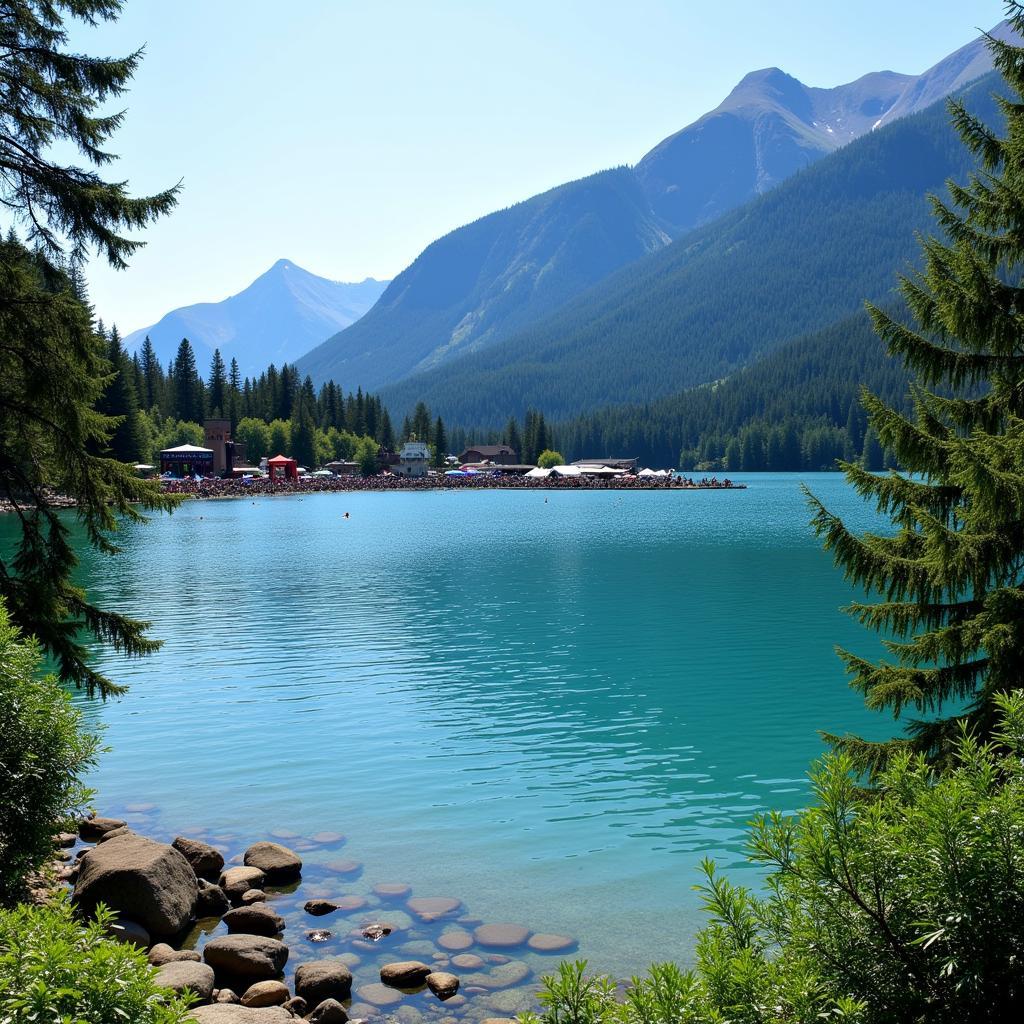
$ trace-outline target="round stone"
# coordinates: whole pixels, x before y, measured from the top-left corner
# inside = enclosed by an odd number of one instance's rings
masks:
[[[396,900],[405,898],[411,894],[412,889],[408,884],[402,883],[381,883],[373,887],[373,893],[377,896],[382,899]]]
[[[455,952],[460,952],[469,949],[473,944],[473,936],[467,932],[460,930],[454,930],[443,933],[437,940],[437,945],[443,949]]]
[[[550,954],[563,953],[575,948],[577,944],[575,939],[569,936],[551,933],[536,933],[530,937],[527,944],[530,949],[536,952]]]
[[[484,924],[475,929],[473,935],[478,944],[487,948],[514,948],[526,942],[530,933],[528,929],[520,925],[507,923]]]
[[[479,970],[485,966],[485,961],[480,957],[474,954],[468,953],[464,953],[451,957],[451,964],[461,969],[474,970]]]
[[[283,1005],[290,997],[290,993],[286,985],[276,980],[265,980],[251,985],[241,997],[241,1005],[252,1008],[258,1008]]]
[[[379,1007],[393,1006],[401,1001],[403,997],[401,992],[382,983],[371,983],[357,989],[357,994],[361,1000]]]
[[[453,898],[443,897],[415,897],[408,900],[407,907],[423,920],[429,922],[453,913],[461,907],[461,901]]]
[[[311,841],[320,845],[337,845],[345,842],[346,837],[342,833],[331,831],[320,831],[309,837]]]
[[[346,875],[355,875],[361,872],[363,867],[362,863],[354,860],[339,859],[324,863],[326,869],[337,874]]]

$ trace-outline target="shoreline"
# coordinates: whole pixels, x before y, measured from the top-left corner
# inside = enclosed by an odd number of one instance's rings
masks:
[[[113,809],[118,818],[93,817],[81,820],[77,833],[59,837],[58,881],[72,889],[85,877],[78,896],[86,910],[95,897],[112,904],[121,916],[112,934],[145,950],[155,967],[188,962],[197,967],[171,969],[168,973],[205,974],[213,986],[203,1003],[242,1002],[248,984],[275,982],[283,1005],[300,993],[301,965],[332,965],[348,977],[348,991],[334,995],[352,1020],[396,1020],[404,1024],[478,1024],[535,1009],[540,976],[554,971],[559,961],[576,953],[576,938],[531,930],[523,924],[480,920],[458,896],[420,895],[408,881],[361,881],[365,865],[338,855],[348,838],[339,832],[323,831],[307,836],[281,829],[241,836],[198,826],[168,832],[155,804],[131,803]],[[139,857],[138,879],[180,897],[183,886],[170,883],[172,862],[186,859],[197,890],[187,925],[173,934],[157,930],[145,918],[148,904],[135,887],[96,890],[100,862],[109,856],[122,867],[132,861],[132,843],[146,847]],[[272,943],[283,959],[263,978],[238,976],[221,957],[227,936],[234,942]],[[160,878],[146,876],[154,842],[162,847]],[[419,964],[419,977],[393,980],[394,969]],[[260,864],[266,873],[257,880],[245,874]],[[439,977],[447,978],[445,993],[438,991]]]

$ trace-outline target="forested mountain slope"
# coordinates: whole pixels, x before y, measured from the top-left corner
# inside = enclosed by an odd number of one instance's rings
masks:
[[[880,71],[831,89],[808,87],[774,67],[748,74],[716,109],[658,144],[634,167],[607,171],[554,189],[459,228],[433,243],[394,281],[370,315],[323,342],[298,362],[301,370],[320,380],[331,377],[375,388],[488,347],[537,322],[617,270],[664,246],[674,237],[710,221],[767,190],[827,154],[874,129],[897,110],[908,115],[981,74],[991,66],[988,50],[976,39],[919,76]]]
[[[942,191],[947,177],[964,178],[973,161],[951,128],[945,102],[854,141],[750,203],[606,280],[544,321],[488,349],[383,390],[386,403],[398,414],[423,398],[450,423],[498,423],[533,406],[551,418],[571,416],[610,404],[642,402],[727,376],[789,340],[824,327],[859,310],[865,298],[884,299],[894,287],[894,273],[917,256],[916,232],[932,229],[927,192]],[[1000,80],[992,73],[969,88],[964,97],[970,107],[991,123],[998,115],[991,93]]]
[[[367,317],[318,346],[298,361],[300,370],[318,379],[334,378],[372,387],[428,368],[485,345],[546,314],[628,262],[664,246],[671,239],[657,223],[631,170],[622,167],[570,183],[457,229],[430,245],[409,268],[398,275]]]

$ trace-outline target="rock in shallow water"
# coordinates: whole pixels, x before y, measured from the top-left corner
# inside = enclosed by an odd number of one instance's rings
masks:
[[[120,943],[132,945],[145,951],[151,945],[151,937],[145,928],[133,921],[121,917],[117,922],[109,926],[108,931],[109,936]]]
[[[442,1001],[448,1000],[458,992],[459,986],[459,980],[457,976],[447,972],[433,971],[425,979],[428,988]]]
[[[570,936],[548,933],[536,933],[529,938],[527,945],[532,951],[550,954],[566,952],[576,947],[576,940]]]
[[[207,878],[212,880],[218,878],[224,866],[224,859],[222,854],[212,846],[201,841],[178,835],[171,844],[176,849],[187,859],[198,877]]]
[[[473,935],[478,944],[487,948],[513,948],[521,945],[527,941],[530,933],[528,929],[520,925],[506,923],[481,925],[475,929]]]
[[[294,1020],[290,1012],[282,1007],[253,1008],[229,1004],[216,1004],[211,1006],[199,1007],[191,1011],[188,1019],[199,1024],[274,1024],[278,1022],[289,1024]]]
[[[195,909],[195,916],[200,919],[214,917],[222,917],[230,907],[230,903],[226,895],[221,887],[203,879],[198,879],[197,883],[198,887]]]
[[[453,913],[460,909],[461,901],[457,899],[444,897],[415,897],[408,900],[407,907],[424,921],[429,922]]]
[[[266,880],[272,883],[286,883],[298,879],[301,873],[302,861],[296,853],[283,845],[267,841],[262,841],[254,844],[245,851],[243,862],[245,866],[258,868],[265,874]]]
[[[290,998],[290,993],[286,985],[276,980],[267,980],[254,983],[248,988],[242,996],[240,1001],[242,1006],[254,1008],[259,1008],[283,1005]]]
[[[195,876],[185,858],[171,847],[134,834],[121,836],[90,850],[82,859],[73,898],[80,912],[90,917],[101,903],[139,923],[153,936],[169,936],[178,934],[191,921],[197,893]]]
[[[91,818],[84,818],[79,823],[79,837],[88,842],[95,842],[106,832],[127,826],[124,820],[96,816]]]
[[[342,1003],[332,998],[324,1000],[309,1014],[308,1019],[312,1024],[345,1024],[349,1020],[348,1015]]]
[[[403,961],[383,965],[380,970],[380,979],[383,984],[398,988],[414,988],[422,985],[432,970],[430,966],[418,961]]]
[[[261,890],[265,882],[265,876],[262,870],[253,866],[237,866],[226,869],[220,876],[218,884],[233,903],[239,902],[244,893],[251,889]]]
[[[454,952],[468,950],[473,944],[473,936],[467,932],[462,930],[454,930],[443,933],[437,940],[437,945],[442,948]]]
[[[288,949],[283,943],[271,938],[258,936],[235,934],[214,938],[205,945],[203,952],[204,958],[215,970],[245,978],[257,980],[272,979],[284,968],[288,958]]]
[[[231,934],[240,933],[274,938],[286,928],[285,920],[266,903],[257,903],[250,906],[236,907],[225,914],[223,920]]]
[[[403,997],[401,992],[382,983],[372,983],[360,987],[357,992],[360,999],[377,1007],[385,1007],[392,1006],[400,1002]]]
[[[176,950],[171,946],[165,943],[158,943],[150,948],[147,958],[152,966],[159,967],[168,963],[186,961],[197,962],[201,961],[201,955],[193,950]]]
[[[187,988],[197,995],[201,1003],[210,1002],[215,983],[214,970],[206,964],[189,961],[168,962],[158,969],[155,976],[156,984],[180,994]]]
[[[295,994],[305,999],[310,1006],[316,1006],[325,999],[332,998],[343,1001],[350,997],[352,985],[352,975],[347,965],[338,959],[326,959],[299,964],[295,971],[294,984]]]

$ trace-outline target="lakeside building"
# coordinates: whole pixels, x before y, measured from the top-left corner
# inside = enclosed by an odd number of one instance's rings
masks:
[[[325,464],[324,469],[328,470],[335,476],[351,476],[356,475],[359,471],[359,464],[353,461],[335,460]]]
[[[508,445],[500,445],[475,445],[467,448],[459,457],[459,463],[463,465],[474,465],[488,463],[495,465],[504,465],[513,466],[518,464],[518,453]]]
[[[616,458],[607,457],[603,458],[587,458],[574,461],[571,465],[581,467],[592,467],[616,470],[629,473],[635,473],[639,463],[639,458]]]
[[[421,477],[426,476],[431,456],[427,443],[413,438],[405,443],[398,454],[398,461],[391,468],[394,473],[398,475],[412,477]]]
[[[192,476],[209,476],[213,474],[214,460],[214,450],[207,448],[186,444],[163,450],[159,454],[160,470],[162,474],[169,474],[177,478]]]

